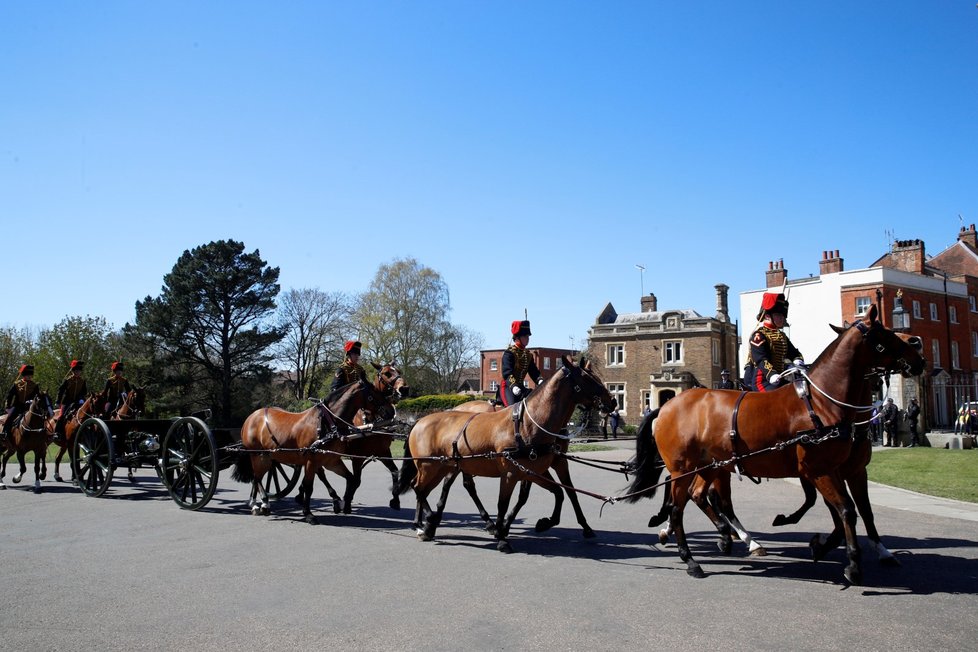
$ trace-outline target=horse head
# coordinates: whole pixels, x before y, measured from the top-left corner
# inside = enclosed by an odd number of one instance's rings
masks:
[[[351,423],[358,410],[363,410],[384,419],[393,417],[393,405],[389,397],[373,384],[359,380],[336,389],[324,402],[327,410],[346,423]]]
[[[592,369],[590,361],[586,361],[583,366],[576,364],[569,355],[563,355],[563,365],[560,373],[571,382],[573,393],[573,399],[575,403],[590,408],[596,407],[609,412],[615,408],[616,402],[601,380]]]
[[[373,362],[371,363],[377,372],[374,387],[386,396],[390,397],[395,401],[408,396],[409,388],[400,371],[393,363],[389,362],[383,365]]]
[[[920,375],[924,370],[926,364],[922,354],[922,339],[916,336],[897,333],[885,327],[879,319],[876,306],[872,306],[867,316],[844,328],[832,326],[833,330],[841,335],[854,329],[861,335],[865,353],[864,365],[871,369],[880,369],[888,373],[899,373],[906,377]]]

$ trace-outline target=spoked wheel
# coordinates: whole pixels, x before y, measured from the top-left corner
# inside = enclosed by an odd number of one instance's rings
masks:
[[[276,501],[288,496],[298,483],[302,467],[301,465],[284,464],[273,460],[271,468],[266,473],[262,481],[264,489],[270,500]]]
[[[216,490],[219,473],[219,461],[216,444],[210,431],[204,422],[194,417],[182,417],[173,422],[165,437],[162,448],[161,464],[163,481],[174,501],[182,508],[193,510],[199,509],[208,503]]]
[[[92,497],[101,496],[107,489],[112,479],[114,468],[114,446],[108,427],[101,419],[92,417],[83,422],[74,435],[74,455],[71,461],[78,485],[85,494]]]

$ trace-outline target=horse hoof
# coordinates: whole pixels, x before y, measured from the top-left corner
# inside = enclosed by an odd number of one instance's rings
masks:
[[[702,569],[699,565],[693,565],[687,567],[687,574],[692,577],[699,579],[705,578],[705,574]]]
[[[35,486],[33,489],[33,493],[38,494],[39,494],[43,491],[42,490],[40,486]]]
[[[256,515],[254,516],[260,515],[261,511],[261,507],[258,505],[253,505],[250,510],[252,515]]]
[[[782,514],[778,514],[772,522],[772,526],[778,527],[783,526],[788,524],[786,516]]]
[[[271,512],[269,506],[267,505],[262,505],[259,510],[259,515],[265,516],[269,516]]]
[[[333,514],[339,514],[343,512],[344,508],[342,500],[334,499],[333,502]]]
[[[535,528],[535,532],[539,533],[544,532],[552,528],[555,524],[548,518],[542,518],[537,521]]]
[[[304,500],[303,496],[300,494],[296,496],[295,495],[294,499],[297,504],[301,506],[304,505]]]
[[[54,480],[57,482],[64,482],[63,477],[59,474],[55,474],[54,476]]]
[[[0,484],[0,490],[6,490],[7,488],[5,484]]]
[[[901,565],[897,558],[893,556],[886,557],[880,558],[880,564],[885,567],[893,568],[900,567]]]
[[[661,529],[658,534],[659,543],[664,546],[668,542],[669,538],[669,533],[667,529]]]
[[[722,540],[717,541],[717,546],[722,555],[728,556],[731,552],[732,546],[732,542],[731,538],[721,539]]]
[[[668,516],[655,515],[651,517],[648,523],[648,527],[651,528],[659,526],[667,520]]]
[[[309,514],[305,515],[303,520],[307,523],[311,525],[313,525],[317,524],[317,520],[315,516],[312,514]]]
[[[858,586],[862,585],[862,580],[861,571],[857,568],[847,567],[844,572],[844,576],[849,583],[853,585]]]
[[[592,529],[588,527],[588,528],[583,529],[582,533],[583,537],[587,539],[596,538],[597,536],[596,532]]]
[[[352,502],[345,502],[344,500],[342,512],[345,514],[351,514],[352,510]]]
[[[817,562],[821,560],[824,555],[824,550],[822,550],[821,539],[820,535],[815,534],[812,538],[809,544],[813,561]]]
[[[489,533],[493,535],[495,535],[496,531],[496,526],[494,522],[490,521],[485,525],[485,530]]]
[[[765,548],[759,547],[755,549],[750,551],[749,555],[751,556],[758,557],[767,556],[767,552]]]
[[[417,532],[417,536],[420,541],[432,541],[434,536],[430,534],[424,530],[419,528],[416,532]]]
[[[504,540],[497,541],[497,550],[506,554],[510,554],[514,552],[509,542]]]
[[[401,508],[399,498],[394,498],[389,502],[389,506],[391,509],[398,510]]]
[[[13,476],[13,478],[12,479],[14,483],[19,483],[21,480],[21,476]]]

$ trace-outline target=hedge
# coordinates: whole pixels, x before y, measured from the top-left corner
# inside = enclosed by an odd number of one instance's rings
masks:
[[[485,400],[470,395],[449,394],[431,395],[397,401],[397,410],[417,414],[423,414],[431,412],[451,409],[463,403],[469,402],[473,400]]]

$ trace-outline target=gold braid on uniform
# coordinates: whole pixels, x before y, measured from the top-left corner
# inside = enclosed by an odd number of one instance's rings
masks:
[[[760,331],[768,341],[770,352],[770,358],[765,363],[766,367],[780,374],[784,369],[787,352],[787,339],[782,331],[761,326]]]
[[[524,348],[512,345],[508,348],[514,355],[514,366],[513,373],[509,378],[510,384],[514,384],[521,383],[528,371],[530,360],[530,356],[527,350]]]

